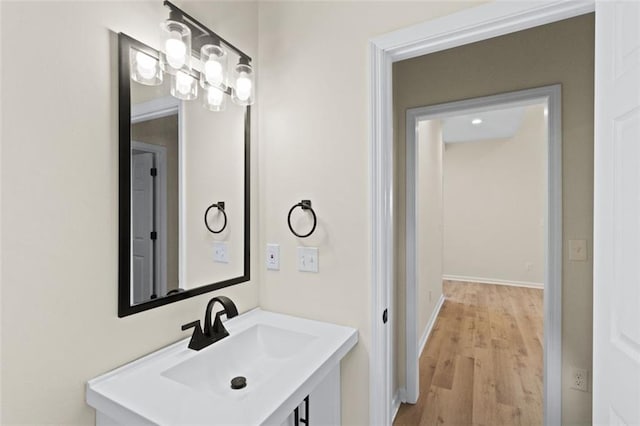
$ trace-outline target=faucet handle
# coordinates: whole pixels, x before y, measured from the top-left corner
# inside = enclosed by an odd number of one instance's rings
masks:
[[[202,330],[201,327],[200,320],[197,320],[190,323],[182,325],[181,327],[182,331],[192,328],[200,329],[200,331]]]
[[[205,347],[212,343],[207,339],[202,330],[200,320],[197,320],[190,323],[182,325],[182,329],[183,331],[194,327],[194,331],[189,342],[188,347],[194,350],[200,350]]]

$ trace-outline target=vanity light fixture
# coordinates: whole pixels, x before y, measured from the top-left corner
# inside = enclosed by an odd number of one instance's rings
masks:
[[[187,72],[180,70],[176,74],[171,76],[171,84],[170,93],[175,97],[182,100],[193,100],[197,98],[198,94],[198,87],[197,78]]]
[[[191,71],[191,30],[184,24],[170,18],[161,24],[163,50],[160,55],[161,59],[161,64],[164,71],[175,76],[180,71]]]
[[[161,24],[162,38],[162,49],[159,53],[159,60],[146,53],[132,49],[130,58],[131,68],[131,79],[144,85],[158,85],[163,83],[163,72],[169,74],[171,79],[171,95],[182,100],[195,100],[198,96],[198,85],[202,90],[201,104],[210,111],[224,111],[228,95],[239,106],[248,106],[254,104],[255,92],[255,79],[250,57],[173,4],[166,0],[162,3],[170,9],[169,19]],[[239,57],[238,64],[234,67],[230,82],[228,74],[228,51],[234,51]],[[192,70],[192,61],[200,65],[198,71]]]
[[[224,91],[216,87],[208,87],[203,89],[202,104],[206,109],[213,111],[223,111],[226,107],[226,101],[227,97]]]
[[[145,53],[132,48],[130,51],[131,77],[134,81],[145,85],[154,86],[162,84],[163,80],[163,74],[157,59]]]
[[[200,57],[202,64],[202,70],[200,82],[203,88],[214,87],[224,91],[227,87],[227,67],[228,53],[221,47],[219,40],[208,44],[203,45],[200,51]]]
[[[244,106],[253,104],[254,94],[254,75],[253,70],[248,60],[241,58],[234,70],[233,77],[233,93],[232,98],[235,103],[239,105],[244,105]]]

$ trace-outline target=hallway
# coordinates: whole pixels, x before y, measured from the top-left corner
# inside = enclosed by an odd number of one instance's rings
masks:
[[[542,379],[543,375],[543,291],[539,289],[459,282],[445,281],[443,287],[446,298],[420,360],[420,396],[416,405],[402,404],[396,417],[394,425],[542,425],[543,403]]]

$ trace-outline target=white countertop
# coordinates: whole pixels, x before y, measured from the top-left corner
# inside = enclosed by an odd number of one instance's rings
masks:
[[[358,340],[357,329],[265,311],[258,308],[223,323],[230,335],[200,351],[188,349],[188,338],[89,381],[87,385],[87,404],[115,419],[126,423],[171,425],[184,424],[269,424],[287,416],[282,411],[298,404],[301,393],[308,392],[304,387],[314,386],[331,368],[335,367]],[[260,362],[255,365],[267,371],[253,372],[262,376],[258,385],[252,386],[252,375],[247,376],[248,387],[241,390],[227,390],[226,370],[237,369],[242,374],[242,363],[251,364],[251,354],[244,352],[230,356],[241,340],[233,339],[257,325],[267,329],[281,329],[296,335],[309,336],[295,353],[284,360],[273,363]],[[185,370],[184,366],[193,366],[199,364],[204,367],[193,368],[190,380],[198,380],[201,370],[203,383],[209,380],[206,374],[224,377],[224,391],[188,385],[172,379],[170,371]],[[215,360],[207,365],[200,361]],[[236,371],[228,371],[229,375],[234,376]]]

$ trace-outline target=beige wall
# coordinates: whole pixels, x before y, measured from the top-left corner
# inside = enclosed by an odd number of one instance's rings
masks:
[[[264,308],[356,327],[359,331],[359,343],[342,362],[342,416],[344,425],[368,424],[369,408],[369,368],[371,332],[370,289],[369,153],[368,134],[368,41],[371,37],[469,7],[469,3],[453,2],[264,2],[260,4],[260,74],[258,84],[260,119],[260,233],[261,248],[268,243],[280,243],[281,271],[265,271],[261,280],[260,303]],[[303,198],[311,199],[319,220],[317,232],[305,240],[296,239],[287,228],[286,220],[288,209]],[[320,271],[317,275],[296,271],[295,253],[296,246],[318,246]],[[261,250],[261,264],[265,261]]]
[[[177,115],[169,116],[137,123],[131,125],[131,140],[162,146],[166,147],[166,157],[167,169],[166,173],[167,185],[166,197],[167,213],[167,244],[166,277],[167,291],[178,288],[179,235],[178,230],[179,211],[178,192],[178,122]]]
[[[135,38],[150,42],[159,36],[158,25],[168,14],[161,1],[139,2],[2,2],[1,7],[2,91],[2,245],[1,249],[2,273],[2,424],[93,424],[95,412],[83,402],[86,380],[189,335],[180,331],[180,325],[201,317],[211,293],[120,319],[117,315],[118,162],[117,101],[117,32],[123,31]],[[180,2],[185,8],[255,56],[257,52],[257,5],[253,3]],[[230,296],[243,312],[258,305],[257,280],[217,292]]]
[[[593,114],[594,16],[590,14],[564,21],[404,61],[394,64],[394,94],[397,136],[398,141],[405,141],[404,121],[407,108],[441,103],[558,83],[562,83],[563,151],[563,236],[564,240],[562,306],[563,361],[562,418],[563,424],[589,424],[591,420],[591,394],[569,389],[570,366],[592,369],[592,262],[569,262],[567,254],[567,239],[586,239],[592,246],[593,208]],[[404,145],[398,142],[398,160],[404,159]],[[402,189],[405,181],[400,172],[399,184]],[[403,206],[402,191],[399,191],[399,205]]]
[[[199,100],[185,104],[185,132],[184,136],[185,168],[185,231],[186,235],[185,252],[185,281],[180,287],[188,289],[244,275],[244,108],[234,104],[229,99],[226,110],[219,113],[212,112],[202,107]],[[227,226],[220,234],[214,234],[208,231],[204,223],[203,216],[208,206],[219,201],[224,201],[228,219]],[[217,240],[227,244],[229,263],[213,262],[213,245]],[[217,209],[209,213],[210,226],[215,230],[220,228],[224,222]]]
[[[547,151],[546,118],[544,114],[544,105],[533,105],[525,108],[521,127],[515,135],[508,139],[445,144],[444,161],[444,252],[443,271],[445,276],[453,276],[536,284],[544,284],[545,211],[546,207]]]

